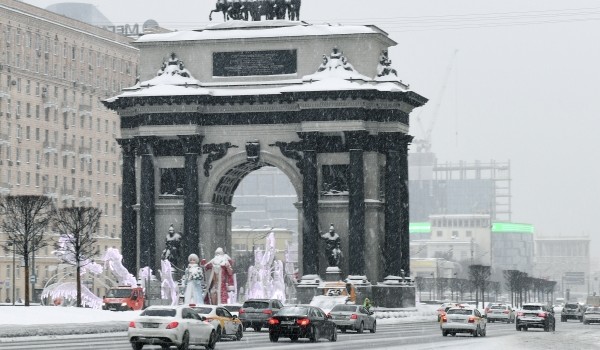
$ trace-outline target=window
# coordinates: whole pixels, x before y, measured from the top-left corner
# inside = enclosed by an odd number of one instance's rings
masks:
[[[438,231],[436,232],[437,236],[438,237],[442,237],[443,235],[443,231]]]

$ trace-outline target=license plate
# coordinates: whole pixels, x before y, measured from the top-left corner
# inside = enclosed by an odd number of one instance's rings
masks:
[[[294,324],[294,321],[282,321],[281,324],[284,325],[289,325]]]
[[[144,328],[158,328],[159,324],[157,323],[147,323],[143,324],[144,326]]]

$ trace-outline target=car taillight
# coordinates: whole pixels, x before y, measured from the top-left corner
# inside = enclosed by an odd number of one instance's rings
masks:
[[[358,317],[358,315],[356,314],[352,314],[350,318],[351,319],[357,319]]]
[[[539,312],[541,313],[538,313],[538,317],[540,317],[545,318],[546,316],[547,315],[543,312]]]
[[[266,309],[262,311],[263,314],[272,315],[272,310],[268,309]]]
[[[304,327],[309,325],[310,324],[310,320],[307,318],[302,318],[297,320],[297,324]]]
[[[245,313],[245,310],[241,308],[240,307],[238,314],[240,315]]]
[[[506,310],[502,312],[505,314],[509,314],[509,312],[510,311]]]
[[[442,320],[441,318],[442,322],[447,322],[447,317],[446,316],[442,316]]]
[[[174,321],[170,323],[166,326],[166,329],[173,329],[178,327],[179,323],[175,321]]]
[[[475,323],[475,318],[473,317],[469,317],[468,322],[469,323]]]
[[[136,328],[135,322],[134,321],[130,321],[129,326],[129,328]]]
[[[275,325],[279,324],[279,320],[275,318],[269,318],[268,320],[268,324],[271,325]]]

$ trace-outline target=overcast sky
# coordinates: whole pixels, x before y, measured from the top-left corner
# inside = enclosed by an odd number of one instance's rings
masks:
[[[600,2],[595,0],[419,0],[325,0],[303,0],[301,18],[310,23],[376,24],[400,44],[389,52],[402,80],[410,84],[411,89],[430,99],[428,105],[412,113],[411,133],[417,137],[423,135],[418,119],[426,130],[432,127],[432,148],[440,161],[510,161],[512,170],[513,221],[534,224],[538,235],[553,236],[564,235],[592,237],[599,227],[595,220],[600,212],[600,167],[598,163],[600,111]],[[115,24],[141,24],[148,19],[154,19],[163,27],[182,30],[200,27],[207,23],[208,13],[214,6],[215,0],[99,0],[82,2],[95,4],[100,11]],[[58,1],[29,0],[23,1],[43,8]],[[600,238],[594,238],[594,245],[600,248]],[[223,21],[217,14],[215,22]]]

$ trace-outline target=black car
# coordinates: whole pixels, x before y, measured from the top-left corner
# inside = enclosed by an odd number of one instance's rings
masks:
[[[321,337],[333,341],[337,341],[337,330],[336,325],[324,311],[317,307],[306,305],[297,305],[295,306],[285,306],[276,314],[268,320],[269,330],[269,337],[271,342],[277,342],[280,337],[288,337],[294,342],[301,338],[307,338],[312,342],[318,342]]]
[[[523,330],[527,331],[530,328],[543,328],[545,332],[555,331],[555,319],[554,314],[551,308],[541,303],[529,303],[523,304],[522,308],[517,312],[516,321],[516,330],[519,331]]]
[[[248,328],[253,328],[256,332],[260,331],[262,327],[266,327],[268,326],[267,322],[269,318],[278,312],[283,306],[280,300],[276,299],[249,299],[244,302],[242,306],[238,311],[239,318],[242,323],[244,331]]]

